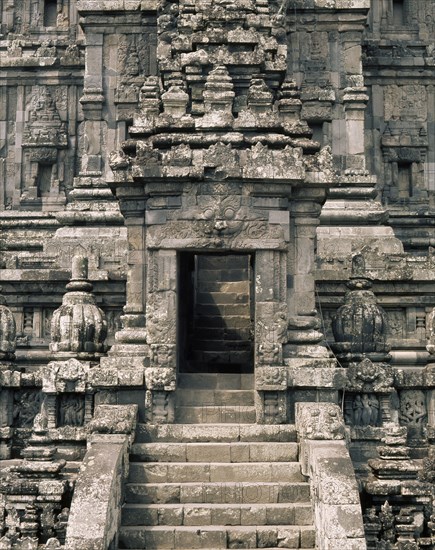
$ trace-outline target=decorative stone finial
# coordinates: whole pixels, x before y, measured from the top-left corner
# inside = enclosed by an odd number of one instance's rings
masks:
[[[169,90],[162,95],[162,100],[164,107],[164,112],[177,118],[181,117],[186,114],[186,110],[189,99],[188,94],[178,86],[172,85]]]
[[[5,298],[0,293],[0,360],[13,360],[15,356],[14,354],[16,347],[16,326],[14,316],[8,307],[7,307]]]
[[[219,65],[213,70],[209,74],[206,81],[205,88],[203,93],[205,114],[203,118],[198,120],[198,127],[210,128],[215,127],[223,128],[232,126],[233,120],[232,110],[235,94],[232,79],[228,72],[227,68],[223,65]]]
[[[105,352],[104,342],[107,332],[107,325],[103,311],[96,305],[95,296],[91,293],[93,286],[87,279],[88,273],[88,258],[80,256],[75,256],[72,263],[72,277],[66,288],[68,292],[64,295],[62,305],[54,312],[51,327],[51,339],[50,350],[55,353],[64,352],[75,354],[92,354]]]
[[[158,116],[160,111],[160,98],[159,81],[158,77],[154,76],[150,76],[145,79],[145,81],[140,91],[139,98],[139,108],[142,113],[151,116]]]
[[[365,274],[365,262],[362,254],[357,254],[352,261],[352,275],[347,285],[350,290],[346,293],[344,305],[339,308],[332,324],[332,328],[336,342],[333,347],[341,359],[353,361],[359,360],[365,355],[375,354],[370,359],[380,361],[388,359],[388,353],[389,347],[386,342],[387,324],[386,315],[383,309],[377,304],[375,294],[370,290],[371,282]]]
[[[273,94],[272,93],[265,82],[262,78],[252,78],[248,92],[247,100],[249,108],[253,111],[259,114],[270,112],[272,109]]]
[[[230,112],[231,114],[233,101],[235,94],[233,88],[233,83],[227,69],[224,65],[220,65],[213,70],[208,75],[203,96],[204,96],[206,111],[217,110],[224,110]]]

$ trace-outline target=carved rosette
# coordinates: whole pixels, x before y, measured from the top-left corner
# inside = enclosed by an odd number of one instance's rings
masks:
[[[377,303],[374,293],[370,290],[372,283],[363,275],[364,263],[362,257],[358,255],[353,258],[353,274],[348,284],[349,291],[346,293],[344,305],[339,308],[332,324],[332,328],[336,343],[332,347],[341,360],[346,362],[361,360],[364,356],[368,356],[375,361],[389,360],[388,352],[390,348],[386,342],[387,334],[387,321],[385,312]]]
[[[13,360],[15,356],[14,354],[16,347],[16,326],[14,316],[8,307],[7,307],[5,298],[0,294],[0,360]]]
[[[51,337],[50,350],[55,353],[60,353],[92,355],[101,354],[106,350],[104,342],[107,334],[107,325],[103,311],[96,305],[96,301],[92,292],[92,284],[87,280],[88,268],[88,258],[78,256],[73,259],[72,278],[66,287],[68,292],[64,295],[62,305],[54,312],[51,325]]]

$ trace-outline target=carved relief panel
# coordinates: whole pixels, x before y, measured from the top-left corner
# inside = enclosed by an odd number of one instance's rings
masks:
[[[32,388],[19,390],[14,392],[13,415],[13,423],[14,427],[23,428],[32,428],[35,417],[40,411],[42,399],[41,392],[37,389],[33,389]]]
[[[40,205],[43,198],[50,201],[55,209],[55,203],[62,205],[65,201],[65,195],[61,184],[64,178],[64,171],[63,166],[60,162],[61,158],[60,152],[68,147],[68,141],[66,124],[61,118],[58,106],[63,107],[62,111],[65,121],[66,105],[65,95],[55,91],[54,87],[42,86],[33,86],[27,98],[26,115],[23,137],[23,166],[21,196],[20,201],[22,205]],[[57,94],[59,101],[55,99]]]
[[[427,137],[428,131],[427,125],[428,115],[428,92],[426,86],[410,84],[401,86],[397,85],[389,85],[384,87],[384,114],[386,125],[381,141],[384,160],[385,173],[384,196],[387,202],[393,204],[405,204],[427,200],[427,189],[425,171],[428,143]]]
[[[423,437],[427,421],[427,408],[425,391],[414,389],[412,390],[402,390],[400,393],[400,408],[399,412],[400,416],[400,423],[408,428],[408,437],[413,438]]]

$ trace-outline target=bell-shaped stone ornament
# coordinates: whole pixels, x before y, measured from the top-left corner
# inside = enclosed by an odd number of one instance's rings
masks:
[[[352,276],[347,285],[350,290],[346,293],[344,303],[338,310],[331,325],[336,343],[332,346],[338,356],[352,361],[357,360],[364,355],[369,355],[372,360],[383,361],[388,358],[389,347],[386,342],[387,336],[387,324],[386,315],[382,307],[377,304],[376,297],[371,289],[372,283],[365,275],[364,261],[361,255],[353,257]]]
[[[88,272],[88,260],[84,257],[78,256],[73,259],[71,282],[66,285],[67,291],[63,298],[62,305],[54,312],[51,325],[51,337],[50,350],[55,353],[66,353],[71,356],[80,354],[89,355],[102,354],[105,350],[104,342],[107,334],[107,325],[104,313],[96,304],[95,297],[92,293],[92,284],[87,280]]]

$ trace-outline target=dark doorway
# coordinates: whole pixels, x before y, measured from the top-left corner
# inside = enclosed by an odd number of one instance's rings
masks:
[[[219,254],[179,253],[179,340],[180,344],[179,367],[180,372],[221,373],[246,373],[253,372],[253,279],[253,258],[251,254]]]

